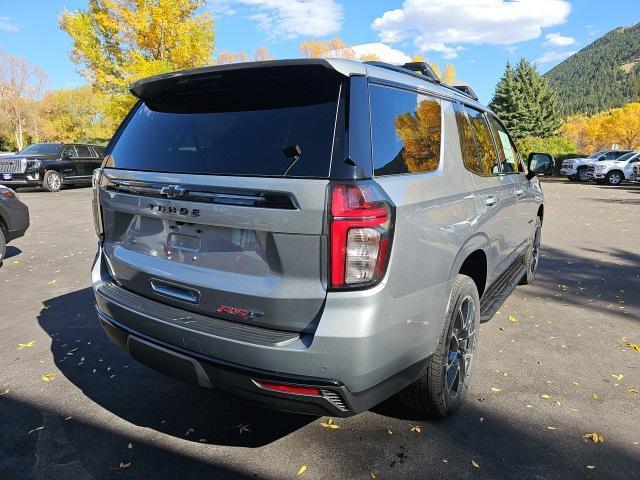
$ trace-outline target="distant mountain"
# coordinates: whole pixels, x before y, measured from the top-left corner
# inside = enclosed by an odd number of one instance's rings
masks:
[[[544,75],[558,92],[563,111],[566,115],[580,113],[591,114],[600,111],[621,106],[629,102],[638,101],[640,94],[640,23],[632,26],[614,29],[557,65]]]

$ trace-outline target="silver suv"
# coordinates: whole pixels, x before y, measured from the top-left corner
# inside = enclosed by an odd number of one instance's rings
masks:
[[[111,339],[141,363],[181,379],[278,409],[320,415],[347,416],[362,412],[399,392],[407,403],[436,418],[458,409],[469,388],[481,319],[488,320],[518,283],[531,283],[537,267],[544,199],[535,174],[548,170],[553,158],[544,154],[531,154],[526,168],[506,130],[495,115],[477,102],[472,90],[442,86],[425,64],[393,65],[314,59],[274,61],[217,66],[157,76],[134,83],[130,91],[139,99],[109,144],[103,167],[94,173],[94,210],[99,249],[92,273],[98,318]]]

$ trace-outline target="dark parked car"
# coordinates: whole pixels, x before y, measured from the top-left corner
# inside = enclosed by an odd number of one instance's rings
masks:
[[[29,226],[29,214],[28,207],[20,201],[14,191],[7,187],[0,185],[0,266],[5,256],[6,244],[9,242],[24,235]]]
[[[59,191],[63,185],[76,184],[90,184],[93,170],[100,167],[104,154],[104,148],[99,146],[86,144],[37,143],[29,146],[14,155],[0,157],[0,181],[5,185],[14,187],[25,186],[42,186],[45,190],[55,192]]]

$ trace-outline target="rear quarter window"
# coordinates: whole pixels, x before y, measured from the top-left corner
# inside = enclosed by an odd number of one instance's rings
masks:
[[[455,113],[459,136],[462,158],[465,168],[475,174],[484,176],[491,175],[497,175],[499,171],[498,159],[490,129],[485,116],[482,112],[466,105],[456,104]]]
[[[377,85],[371,85],[370,91],[372,142],[374,170],[376,176],[412,173],[434,172],[440,164],[441,129],[441,101],[435,98],[409,91]]]

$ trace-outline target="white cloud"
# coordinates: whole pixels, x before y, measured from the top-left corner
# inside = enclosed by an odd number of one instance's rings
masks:
[[[350,47],[355,53],[357,58],[360,59],[363,55],[372,54],[380,58],[380,61],[397,65],[401,65],[405,63],[411,62],[411,57],[400,50],[391,47],[383,43],[378,42],[376,43],[371,43],[355,45]]]
[[[257,23],[258,28],[266,32],[269,37],[275,39],[282,37],[291,39],[301,36],[307,36],[320,37],[337,33],[341,29],[343,18],[343,7],[334,0],[224,0],[214,3],[214,11],[231,12],[236,13],[235,5],[247,7],[253,12],[247,17]]]
[[[544,53],[539,57],[534,60],[534,63],[539,64],[543,64],[557,62],[561,61],[576,53],[576,51],[560,51],[552,50]]]
[[[429,0],[405,0],[401,8],[387,11],[380,17],[375,19],[370,27],[377,31],[382,42],[389,43],[401,42],[413,38],[414,46],[422,52],[431,51],[441,52],[445,58],[455,58],[463,45],[478,44],[509,45],[540,37],[543,28],[563,23],[569,14],[571,7],[567,0]]]
[[[210,4],[213,12],[217,15],[231,16],[236,14],[237,12],[233,6],[231,0],[213,0]]]
[[[19,30],[19,29],[15,24],[12,18],[7,16],[0,16],[0,30],[8,32],[15,32]]]
[[[575,37],[564,36],[559,33],[550,33],[545,36],[546,41],[544,42],[544,46],[553,47],[564,47],[572,45],[576,43]]]

